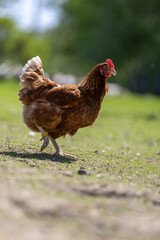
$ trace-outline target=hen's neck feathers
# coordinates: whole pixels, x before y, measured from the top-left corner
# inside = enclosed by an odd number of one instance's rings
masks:
[[[79,88],[83,93],[95,98],[96,99],[102,101],[103,98],[106,92],[108,92],[107,79],[103,76],[101,75],[100,70],[100,66],[103,64],[99,64],[94,68],[92,70],[79,85]]]

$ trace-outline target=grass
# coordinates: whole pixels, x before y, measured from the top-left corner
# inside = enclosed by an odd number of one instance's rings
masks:
[[[32,136],[22,120],[22,106],[18,99],[17,93],[19,88],[18,84],[13,81],[7,81],[0,84],[0,122],[1,126],[0,157],[1,181],[5,181],[7,172],[8,179],[12,180],[18,189],[28,188],[26,189],[37,196],[50,196],[51,198],[65,200],[69,202],[74,206],[72,210],[75,212],[79,209],[89,209],[87,215],[84,214],[77,220],[71,217],[71,221],[75,228],[73,235],[63,239],[70,239],[75,238],[75,234],[79,234],[76,239],[83,237],[86,239],[101,239],[101,235],[98,235],[100,230],[102,237],[110,237],[107,239],[128,239],[121,229],[114,230],[114,223],[120,224],[120,219],[129,214],[135,217],[137,213],[137,209],[141,209],[140,216],[149,217],[151,211],[155,220],[158,216],[154,205],[160,205],[159,195],[160,183],[160,98],[150,95],[141,96],[139,95],[123,95],[116,97],[107,96],[103,102],[101,111],[95,124],[91,127],[80,129],[76,135],[72,138],[68,137],[58,139],[58,143],[66,153],[70,153],[77,156],[77,161],[57,156],[54,162],[52,155],[54,150],[51,144],[42,154],[39,150],[41,142],[39,142],[40,136],[39,134]],[[137,239],[158,239],[156,231],[151,232],[135,231],[136,225],[130,231],[129,238]],[[82,219],[90,219],[88,213],[92,215],[92,211],[97,211],[98,216],[101,218],[102,224],[95,227],[92,220],[90,225],[84,221],[88,226],[88,230],[85,232]],[[111,218],[111,228],[107,231],[103,229],[103,225],[106,219],[106,211]],[[92,174],[88,176],[77,175],[77,171],[81,168],[88,170]],[[58,217],[57,223],[60,227],[65,218]],[[68,231],[72,232],[73,228],[66,225],[64,232]],[[111,209],[106,210],[106,204],[111,205]],[[118,191],[122,187],[122,196]],[[79,228],[83,229],[84,235],[80,232]],[[156,196],[156,201],[152,199],[153,195]],[[137,237],[133,234],[139,234],[140,238]],[[113,195],[112,201],[109,194]],[[111,191],[107,188],[111,185]],[[140,190],[140,199],[138,196]],[[118,202],[114,198],[118,198]],[[91,235],[95,233],[94,237]]]
[[[155,188],[159,177],[160,169],[160,129],[159,125],[160,121],[160,99],[153,96],[124,95],[117,97],[106,97],[102,105],[102,109],[96,123],[91,127],[80,129],[78,133],[72,138],[68,137],[59,139],[58,141],[64,151],[74,154],[78,157],[79,161],[74,161],[70,164],[63,158],[57,157],[59,167],[65,170],[75,171],[83,165],[87,169],[95,175],[99,173],[112,175],[120,181],[130,181],[131,177],[133,182],[142,185],[148,184]],[[36,136],[29,135],[29,130],[24,124],[22,118],[22,106],[18,99],[17,93],[19,86],[13,82],[4,82],[1,85],[0,103],[1,101],[0,113],[1,135],[1,143],[6,145],[16,149],[18,158],[18,152],[24,151],[29,154],[28,151],[29,148],[31,153],[29,158],[43,166],[44,162],[40,164],[36,156],[43,157],[43,153],[39,153],[40,146],[41,142],[39,142],[40,134],[36,134]],[[51,155],[54,151],[52,145],[44,152]],[[49,164],[52,157],[48,154]]]

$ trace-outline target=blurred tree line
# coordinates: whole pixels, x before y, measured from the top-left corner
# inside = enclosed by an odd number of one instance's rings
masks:
[[[57,5],[61,10],[61,15],[60,24],[55,28],[41,32],[36,29],[31,32],[23,32],[18,29],[11,19],[0,19],[0,40],[1,48],[0,63],[9,58],[15,62],[23,64],[33,56],[38,55],[42,58],[45,68],[51,75],[55,72],[60,71],[67,73],[72,73],[78,76],[82,76],[88,73],[93,66],[100,62],[105,61],[107,57],[112,59],[118,72],[116,80],[121,84],[136,92],[142,93],[149,92],[160,94],[160,66],[159,62],[160,50],[160,0],[147,1],[143,0],[116,0],[112,1],[108,0],[65,0],[61,1],[55,0],[47,0],[46,5],[50,7]]]

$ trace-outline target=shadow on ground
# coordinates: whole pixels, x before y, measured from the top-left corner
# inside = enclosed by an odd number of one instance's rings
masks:
[[[62,163],[71,163],[72,161],[76,161],[76,159],[74,159],[66,157],[58,156],[54,156],[50,154],[44,153],[18,153],[14,151],[8,152],[10,151],[2,151],[4,152],[0,152],[0,155],[10,156],[11,157],[25,159],[34,159],[43,161],[47,160],[54,161]]]

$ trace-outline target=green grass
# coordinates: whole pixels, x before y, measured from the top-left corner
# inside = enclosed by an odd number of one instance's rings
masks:
[[[117,97],[106,97],[103,102],[100,114],[95,124],[91,127],[80,129],[78,133],[72,138],[68,137],[59,139],[58,142],[63,150],[77,156],[79,160],[69,163],[62,158],[57,157],[58,161],[57,167],[62,169],[76,172],[82,165],[91,172],[93,179],[96,174],[105,174],[114,178],[114,181],[131,182],[137,183],[141,187],[145,185],[155,188],[159,180],[160,168],[160,98],[149,95],[147,96],[131,95],[124,95]],[[22,106],[18,99],[17,93],[20,86],[11,81],[1,83],[0,88],[0,113],[1,135],[1,144],[7,144],[16,149],[17,153],[24,151],[27,153],[29,147],[31,152],[30,158],[37,162],[43,169],[46,163],[42,163],[33,155],[39,152],[41,142],[39,142],[40,134],[33,136],[29,135],[29,130],[24,124],[22,118]],[[51,145],[44,153],[52,154],[55,151]],[[47,168],[53,167],[49,157],[49,162]],[[38,155],[43,157],[43,152]]]
[[[113,216],[118,218],[118,225],[125,214],[130,214],[136,217],[141,215],[148,216],[152,213],[155,218],[159,215],[159,210],[152,205],[152,195],[159,194],[160,182],[160,98],[150,95],[123,95],[116,97],[107,96],[103,102],[101,111],[97,120],[93,126],[79,130],[77,134],[72,138],[68,136],[57,140],[63,151],[77,156],[77,160],[73,160],[60,157],[56,157],[56,161],[52,161],[54,149],[51,144],[42,154],[39,150],[41,145],[39,133],[32,137],[29,133],[30,130],[24,125],[22,118],[22,106],[18,99],[18,82],[10,81],[0,83],[0,121],[1,129],[0,152],[0,176],[1,182],[6,184],[6,179],[11,179],[7,186],[13,188],[15,186],[19,189],[27,189],[41,198],[43,196],[49,196],[52,198],[60,200],[65,199],[76,208],[81,208],[97,211],[101,220],[105,225],[106,217],[107,216]],[[141,192],[141,198],[139,196],[135,205],[134,199],[131,201],[129,196],[124,200],[118,197],[118,201],[108,198],[104,198],[103,188],[107,186],[112,186],[115,190],[119,184],[136,189]],[[92,236],[95,230],[93,221],[88,227],[91,229],[85,232],[85,227],[80,220],[71,219],[71,226],[66,225],[67,230],[74,226],[74,233],[78,231],[81,240],[80,228],[86,235],[86,239],[100,239]],[[111,229],[106,232],[102,230],[104,238],[110,236],[108,239],[127,239],[121,230],[114,230],[114,224],[112,224]],[[132,234],[133,239],[159,239],[151,232],[146,235],[142,232],[136,232],[136,226]],[[92,174],[84,177],[77,174],[77,169],[84,168]],[[57,221],[58,226],[62,224],[64,220],[59,217]],[[148,197],[143,193],[149,191]],[[111,207],[106,210],[106,204]],[[98,236],[99,233],[95,232],[94,236]],[[65,239],[72,239],[73,236]],[[102,189],[98,196],[98,191]],[[84,225],[89,223],[84,221]],[[156,200],[159,205],[160,201]],[[140,234],[140,238],[136,234]],[[82,191],[84,195],[82,198]]]

